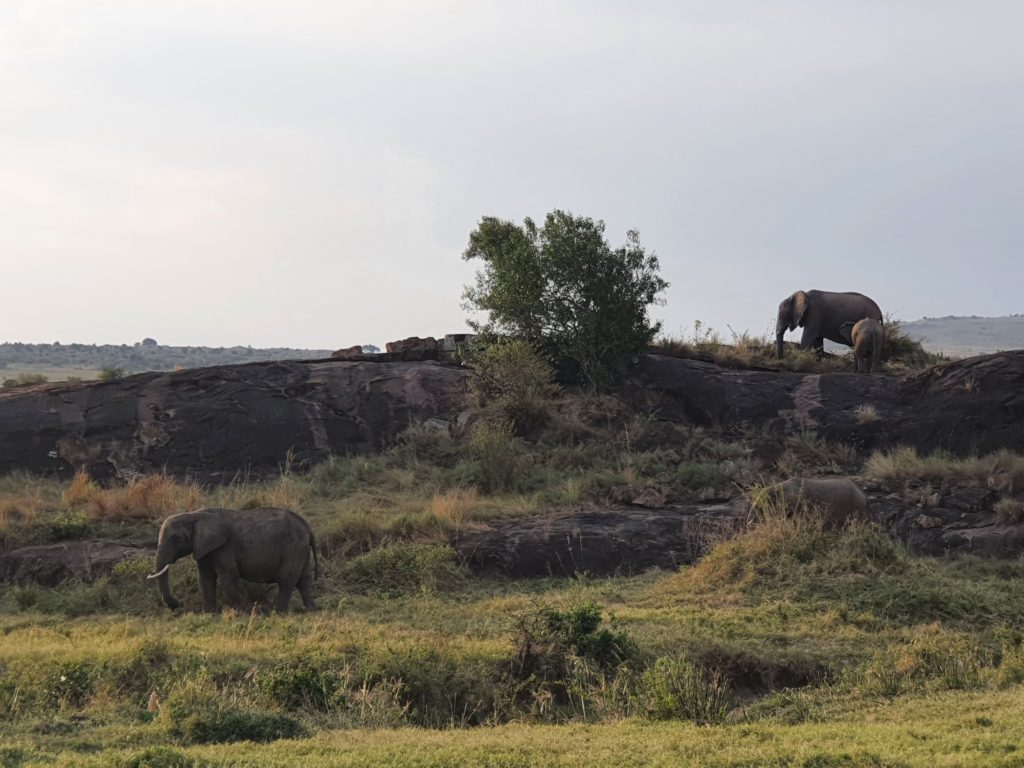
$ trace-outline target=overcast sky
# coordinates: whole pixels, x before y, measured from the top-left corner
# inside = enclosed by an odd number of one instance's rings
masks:
[[[635,227],[672,285],[656,314],[672,334],[691,329],[695,318],[717,328],[766,332],[780,300],[796,289],[861,290],[903,319],[952,314],[1000,315],[1024,310],[1024,2],[978,0],[736,1],[480,0],[352,1],[4,0],[0,8],[0,340],[129,343],[150,335],[165,344],[337,347],[464,330],[460,296],[474,269],[460,255],[480,216],[540,219],[554,207],[605,220],[613,246]]]

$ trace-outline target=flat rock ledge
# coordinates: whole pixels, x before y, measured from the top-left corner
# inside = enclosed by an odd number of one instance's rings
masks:
[[[0,581],[19,584],[32,582],[51,587],[71,579],[90,581],[109,574],[118,563],[138,558],[153,558],[156,550],[103,540],[82,540],[14,549],[0,554]]]

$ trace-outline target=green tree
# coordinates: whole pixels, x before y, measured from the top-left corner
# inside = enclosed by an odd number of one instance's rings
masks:
[[[662,303],[659,296],[669,285],[660,277],[657,257],[644,251],[636,231],[627,232],[625,245],[613,250],[604,237],[605,223],[556,209],[547,215],[542,228],[527,217],[522,225],[485,216],[470,236],[464,259],[482,261],[475,285],[465,287],[465,308],[487,313],[486,322],[468,321],[473,329],[486,336],[506,336],[524,340],[551,359],[568,358],[576,362],[585,381],[598,390],[616,378],[631,355],[643,349],[660,330],[660,323],[650,321],[648,307]]]

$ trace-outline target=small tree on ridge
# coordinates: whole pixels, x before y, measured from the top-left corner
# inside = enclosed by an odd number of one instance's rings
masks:
[[[486,322],[468,321],[477,333],[522,339],[553,360],[564,357],[576,362],[584,379],[595,389],[603,388],[620,374],[629,356],[645,348],[660,330],[660,323],[651,321],[647,308],[661,302],[660,295],[669,285],[660,277],[657,257],[645,251],[635,230],[627,232],[625,245],[613,250],[604,237],[605,223],[556,209],[547,215],[541,228],[527,217],[521,225],[491,217],[485,217],[470,235],[464,259],[483,261],[474,285],[465,287],[465,308],[488,313]]]

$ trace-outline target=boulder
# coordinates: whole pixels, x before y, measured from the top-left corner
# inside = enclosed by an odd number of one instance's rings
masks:
[[[455,550],[472,571],[518,577],[571,576],[578,573],[601,575],[638,573],[654,567],[672,570],[696,561],[712,543],[730,535],[742,525],[745,517],[736,505],[716,505],[693,507],[673,506],[660,509],[616,509],[501,522],[485,528],[462,532],[453,543]]]
[[[75,578],[85,581],[91,581],[110,573],[115,565],[124,561],[139,558],[151,558],[155,556],[155,550],[110,541],[96,540],[87,540],[18,548],[0,554],[0,581],[11,583],[35,582],[45,586],[53,587],[64,581]]]
[[[410,337],[402,340],[386,343],[386,352],[395,358],[399,358],[404,361],[437,360],[439,355],[439,345],[436,339],[432,337],[421,338],[417,337]]]
[[[365,354],[361,345],[355,345],[350,347],[337,350],[331,354],[331,357],[335,359],[341,359],[360,358]]]

